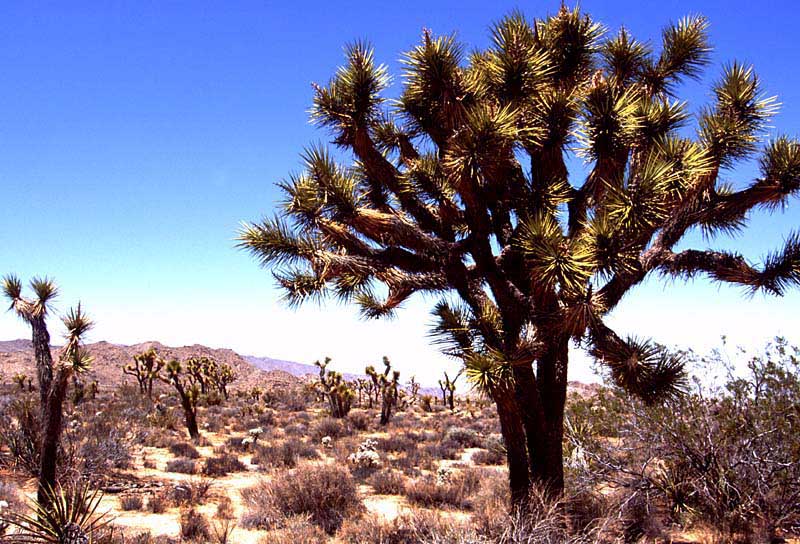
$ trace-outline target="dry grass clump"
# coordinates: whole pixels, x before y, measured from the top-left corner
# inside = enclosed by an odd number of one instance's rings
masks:
[[[210,527],[207,518],[201,513],[197,512],[193,507],[181,513],[180,522],[180,534],[183,540],[198,542],[208,542],[210,535]]]
[[[144,503],[142,496],[138,494],[130,494],[120,497],[120,504],[122,511],[137,511],[142,510]]]
[[[472,462],[477,465],[503,465],[506,461],[506,455],[502,450],[496,449],[481,449],[473,453],[471,457]]]
[[[455,507],[461,509],[467,509],[471,507],[471,499],[478,490],[485,473],[477,469],[468,469],[455,472],[440,471],[436,476],[426,475],[411,481],[405,486],[405,495],[410,502],[421,506],[434,507]]]
[[[242,520],[243,527],[269,530],[284,528],[287,518],[298,515],[305,515],[313,523],[329,534],[333,534],[347,517],[358,513],[363,509],[354,479],[346,469],[335,465],[304,465],[298,468],[278,474],[271,481],[262,481],[257,485],[246,490],[242,494],[248,509]]]
[[[268,468],[295,468],[300,459],[316,459],[320,457],[316,447],[301,440],[294,437],[290,437],[285,440],[276,443],[264,444],[256,444],[251,462],[263,469]]]
[[[246,469],[245,465],[241,462],[237,456],[227,453],[222,454],[206,459],[202,473],[208,476],[224,476],[233,472],[240,472]]]
[[[169,490],[168,495],[169,502],[176,506],[190,505],[191,506],[203,504],[209,496],[213,485],[213,480],[209,478],[198,476],[174,486]]]
[[[442,443],[455,447],[464,448],[482,447],[484,442],[480,435],[474,430],[466,427],[454,426],[447,429],[443,438]]]
[[[405,478],[402,473],[394,470],[386,469],[374,472],[367,479],[367,484],[371,486],[376,494],[387,495],[400,495],[404,493],[405,489]]]
[[[327,544],[329,540],[329,535],[319,527],[310,521],[308,516],[289,516],[284,522],[282,528],[270,531],[259,540],[259,544]]]
[[[200,457],[200,455],[195,446],[187,442],[180,441],[170,444],[168,449],[174,456],[179,457],[191,459],[196,459]]]
[[[314,422],[309,430],[309,434],[312,439],[318,442],[324,437],[328,436],[334,439],[352,435],[353,431],[344,420],[330,417],[325,417]]]
[[[347,419],[352,428],[358,431],[366,431],[372,428],[375,417],[376,416],[364,410],[355,409],[348,412]]]
[[[482,539],[466,521],[453,519],[435,511],[415,509],[390,521],[377,517],[368,516],[348,519],[337,534],[340,541],[352,544],[416,544],[420,543],[441,544],[489,544],[489,541]]]
[[[168,461],[166,465],[166,471],[170,472],[186,474],[195,474],[197,471],[197,463],[191,459],[180,458]]]

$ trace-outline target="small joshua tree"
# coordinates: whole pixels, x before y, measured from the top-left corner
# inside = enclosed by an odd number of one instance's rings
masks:
[[[153,382],[160,377],[160,373],[165,363],[153,347],[141,353],[133,356],[133,362],[123,367],[123,373],[133,376],[137,381],[141,393],[146,395],[152,399]]]
[[[353,391],[345,381],[340,373],[332,370],[326,370],[331,359],[327,356],[323,363],[316,361],[315,365],[320,369],[319,374],[319,379],[315,386],[317,391],[325,397],[328,401],[331,414],[333,418],[343,418],[348,414],[351,408],[352,401],[355,396]]]
[[[22,297],[22,283],[15,275],[3,278],[3,292],[11,302],[11,308],[26,322],[31,326],[40,391],[42,439],[40,447],[40,463],[37,502],[44,507],[50,504],[53,490],[57,487],[57,456],[62,430],[63,406],[71,377],[88,369],[91,360],[82,344],[82,338],[93,326],[79,304],[76,308],[69,310],[62,320],[67,330],[66,343],[55,362],[50,347],[50,337],[46,322],[51,302],[59,293],[53,281],[47,278],[35,278],[29,283],[37,298],[29,299]]]
[[[366,367],[365,372],[371,378],[380,397],[381,401],[381,416],[380,421],[381,425],[387,425],[390,419],[393,407],[398,403],[398,389],[399,371],[391,371],[391,365],[388,357],[383,356],[383,363],[385,368],[383,373],[378,373],[372,365]]]
[[[18,386],[20,390],[24,390],[27,377],[26,375],[22,373],[18,373],[13,376],[13,380]]]
[[[209,377],[211,382],[220,394],[227,400],[229,397],[229,393],[227,388],[237,377],[232,367],[224,363],[213,365]]]
[[[446,370],[444,373],[444,380],[440,380],[438,381],[442,394],[443,405],[449,406],[450,410],[454,410],[454,395],[456,388],[456,383],[463,370],[462,368],[451,381]]]
[[[184,414],[186,426],[191,439],[196,442],[200,438],[197,421],[197,408],[201,392],[195,377],[193,374],[187,371],[187,367],[182,365],[178,360],[173,359],[166,364],[165,371],[165,375],[161,379],[172,386],[178,394]]]
[[[408,405],[414,405],[417,401],[420,388],[420,384],[416,381],[415,376],[412,376],[409,381],[408,387],[410,392],[410,398],[407,402]]]

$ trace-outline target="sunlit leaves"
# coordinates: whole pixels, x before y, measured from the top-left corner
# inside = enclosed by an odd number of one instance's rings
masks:
[[[535,289],[559,287],[566,292],[578,292],[582,291],[588,278],[592,275],[595,267],[591,248],[580,239],[569,239],[564,236],[561,227],[551,215],[541,214],[529,219],[523,224],[515,243],[523,255],[530,270],[531,283]]]
[[[307,234],[298,234],[284,221],[276,217],[271,219],[264,218],[260,223],[244,223],[240,229],[237,246],[248,251],[259,260],[262,266],[291,264],[303,260],[311,259],[317,248],[315,240]]]
[[[384,65],[375,65],[373,49],[367,43],[357,42],[346,47],[347,63],[339,69],[327,87],[315,86],[314,104],[311,113],[312,120],[321,125],[332,128],[337,132],[340,143],[344,143],[351,135],[351,131],[357,127],[365,127],[376,119],[383,100],[380,93],[389,85],[388,71]]]
[[[725,68],[722,78],[714,87],[716,102],[713,108],[705,111],[700,120],[700,137],[722,166],[730,166],[735,159],[743,158],[755,151],[767,121],[776,113],[778,105],[776,97],[767,97],[762,92],[759,79],[752,68],[735,62]]]
[[[800,190],[800,143],[795,140],[791,140],[785,137],[779,137],[769,143],[760,159],[760,168],[762,176],[757,182],[757,186],[763,190],[771,190],[772,194],[767,200],[769,206],[779,206],[785,204],[789,196]]]

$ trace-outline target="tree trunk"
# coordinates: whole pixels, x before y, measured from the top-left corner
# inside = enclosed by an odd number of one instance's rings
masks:
[[[37,495],[38,502],[42,505],[47,505],[49,501],[47,492],[55,490],[57,481],[57,459],[61,433],[63,413],[62,408],[68,386],[69,371],[64,367],[60,368],[51,384],[44,411],[42,426],[43,430],[40,460],[40,471]]]
[[[44,421],[47,402],[53,378],[53,362],[49,344],[50,340],[50,336],[46,324],[44,316],[36,316],[30,321],[32,328],[32,342],[35,354],[35,358],[40,392],[40,405],[42,421]]]
[[[537,365],[537,383],[541,406],[543,430],[536,453],[531,460],[531,468],[533,477],[544,486],[546,490],[554,495],[560,495],[564,488],[563,457],[563,426],[567,387],[568,350],[569,336],[557,336],[552,339]]]
[[[493,396],[497,410],[501,428],[501,433],[503,437],[506,449],[512,505],[515,507],[524,505],[529,495],[530,489],[530,483],[529,464],[525,438],[525,432],[522,415],[511,391],[494,391]]]
[[[187,429],[191,439],[196,442],[199,441],[200,438],[195,409],[194,410],[187,398],[186,401],[182,401]]]

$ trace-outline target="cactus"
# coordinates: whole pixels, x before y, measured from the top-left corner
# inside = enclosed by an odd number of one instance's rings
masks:
[[[332,370],[326,370],[331,359],[326,357],[324,363],[317,361],[314,364],[320,369],[319,374],[319,379],[314,388],[327,399],[332,417],[337,418],[343,418],[349,413],[355,394],[348,384],[345,381],[340,373]]]
[[[200,437],[197,422],[197,407],[201,392],[195,375],[188,370],[188,365],[182,365],[178,360],[174,359],[166,363],[165,372],[165,376],[161,377],[162,381],[171,385],[175,389],[179,396],[182,408],[184,412],[186,426],[190,437],[193,441],[197,442]]]
[[[384,373],[378,373],[372,365],[366,367],[365,372],[371,379],[381,398],[381,416],[380,421],[381,425],[387,425],[390,419],[393,407],[398,403],[398,389],[399,371],[392,371],[390,362],[388,357],[383,356]]]
[[[155,349],[151,348],[141,353],[133,356],[133,362],[123,367],[123,373],[133,376],[137,381],[141,394],[145,394],[152,400],[152,394],[153,384],[155,380],[160,378],[160,373],[166,362],[160,357]]]

